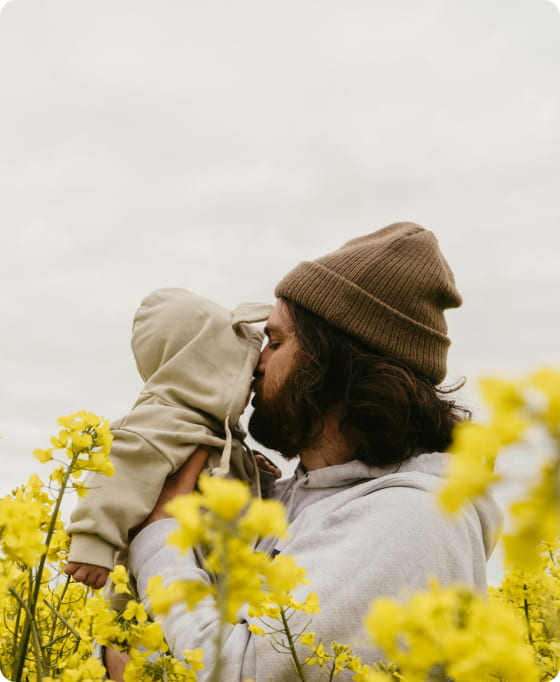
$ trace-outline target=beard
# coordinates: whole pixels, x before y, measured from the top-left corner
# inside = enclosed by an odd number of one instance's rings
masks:
[[[294,369],[277,389],[274,395],[264,398],[259,390],[258,379],[255,388],[255,395],[252,402],[254,409],[248,424],[248,431],[255,440],[267,448],[279,452],[285,459],[292,459],[297,456],[310,439],[312,429],[310,428],[311,418],[309,407],[303,396],[297,368]]]

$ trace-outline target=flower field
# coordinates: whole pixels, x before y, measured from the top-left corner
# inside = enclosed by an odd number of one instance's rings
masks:
[[[355,681],[460,682],[545,682],[556,678],[560,664],[560,372],[545,368],[515,382],[494,377],[479,383],[490,416],[485,424],[466,422],[456,428],[448,477],[438,499],[449,515],[497,481],[496,458],[507,458],[512,443],[527,448],[527,457],[540,458],[539,475],[527,483],[525,494],[510,507],[511,526],[503,536],[506,574],[500,586],[489,590],[488,600],[460,585],[445,588],[432,581],[425,591],[415,593],[402,603],[380,598],[370,605],[364,625],[368,638],[385,653],[382,661],[363,661],[356,657],[348,643],[317,640],[313,630],[313,614],[321,610],[321,598],[309,584],[305,599],[295,599],[294,591],[308,584],[304,570],[290,556],[271,557],[254,549],[257,537],[282,536],[289,531],[282,506],[277,501],[252,499],[245,484],[201,476],[199,492],[177,498],[167,506],[179,523],[169,542],[183,552],[194,546],[200,547],[212,582],[177,581],[166,585],[156,576],[149,585],[150,615],[136,598],[124,567],[117,567],[111,575],[116,591],[122,594],[127,605],[121,612],[113,611],[100,593],[77,583],[63,573],[70,541],[60,517],[63,495],[73,489],[80,496],[88,493],[82,477],[90,470],[112,476],[113,468],[109,455],[112,438],[106,420],[84,411],[59,419],[59,431],[48,448],[34,451],[39,462],[58,461],[45,483],[37,474],[0,501],[0,597],[3,615],[0,624],[0,672],[6,679],[28,682],[84,682],[104,679],[105,670],[96,654],[96,647],[107,646],[131,654],[125,674],[126,682],[195,680],[203,668],[213,682],[220,680],[222,639],[227,624],[236,622],[241,608],[250,615],[253,635],[268,638],[280,656],[291,656],[295,680],[350,679]],[[220,625],[214,660],[205,660],[202,649],[186,650],[178,659],[171,655],[157,619],[179,601],[188,609],[207,597],[214,601]],[[296,610],[308,615],[307,628],[292,632],[289,619]],[[539,431],[546,452],[535,452],[530,435]]]

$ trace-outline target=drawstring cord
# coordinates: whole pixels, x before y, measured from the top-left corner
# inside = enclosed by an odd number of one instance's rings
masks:
[[[211,471],[211,476],[226,477],[230,472],[230,464],[232,452],[232,435],[229,424],[229,414],[224,421],[224,429],[226,437],[225,445],[220,459],[220,463],[218,467],[214,467]],[[258,468],[256,464],[254,456],[250,450],[242,442],[241,447],[253,462],[254,468],[254,483],[256,487],[256,495],[258,498],[262,497],[261,483]]]
[[[212,469],[211,476],[226,476],[230,471],[230,462],[232,450],[232,434],[229,425],[229,414],[224,421],[224,427],[226,438],[225,445],[220,460],[220,465]]]

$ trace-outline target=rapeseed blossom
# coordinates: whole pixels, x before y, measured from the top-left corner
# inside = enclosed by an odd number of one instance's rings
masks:
[[[94,620],[91,615],[93,609],[97,617],[108,605],[101,606],[89,590],[61,576],[61,572],[68,553],[69,539],[60,517],[60,504],[67,487],[72,486],[83,495],[83,483],[79,480],[84,471],[93,470],[111,475],[112,469],[108,456],[112,438],[107,422],[93,414],[83,411],[58,420],[61,430],[51,440],[51,448],[35,450],[35,457],[42,462],[54,460],[59,449],[65,453],[69,462],[63,462],[51,473],[48,487],[35,473],[24,486],[0,500],[0,601],[3,617],[0,627],[0,670],[8,679],[66,681],[102,679],[105,671],[102,665],[93,657]]]
[[[398,603],[389,599],[379,599],[374,602],[366,618],[365,625],[374,643],[379,646],[408,682],[421,682],[434,678],[436,670],[440,680],[450,676],[455,682],[470,682],[474,680],[503,679],[512,682],[539,682],[540,675],[530,646],[524,642],[523,627],[511,610],[497,601],[486,602],[483,597],[462,586],[442,588],[433,580],[428,590],[416,592],[406,602]]]
[[[287,557],[279,557],[274,561],[264,553],[254,550],[256,540],[267,535],[282,537],[286,534],[287,526],[282,505],[273,500],[260,500],[251,498],[246,484],[236,480],[213,478],[203,474],[199,481],[200,493],[177,497],[165,507],[178,520],[178,529],[170,535],[169,542],[179,547],[182,552],[195,545],[203,549],[205,568],[217,578],[210,584],[188,581],[179,581],[165,588],[157,577],[150,582],[149,592],[153,608],[160,612],[166,612],[173,600],[169,595],[169,589],[175,597],[180,594],[190,608],[209,594],[217,601],[219,592],[225,622],[235,623],[240,607],[247,604],[260,616],[272,600],[283,605],[290,590],[305,579],[303,570]],[[269,594],[264,590],[267,585]]]
[[[551,544],[542,542],[538,556],[539,567],[531,572],[512,569],[506,573],[499,588],[489,588],[489,599],[499,601],[509,606],[522,624],[525,632],[525,640],[533,649],[536,662],[540,669],[543,681],[551,679],[558,673],[560,665],[560,539]]]
[[[189,663],[188,659],[184,662],[177,660],[171,656],[160,656],[155,662],[149,652],[142,652],[134,648],[130,653],[131,659],[125,668],[124,677],[124,682],[157,682],[161,680],[167,680],[167,682],[195,682],[197,678],[195,671],[204,667],[196,656],[191,667],[186,667]]]
[[[31,483],[16,489],[12,494],[0,500],[0,527],[2,531],[0,545],[2,553],[5,557],[28,567],[36,567],[46,550],[44,543],[45,536],[51,517],[52,507],[54,503],[41,489],[37,490],[36,479],[32,477]],[[60,522],[57,518],[56,525],[60,529]]]
[[[496,378],[483,379],[480,383],[482,396],[491,412],[487,424],[462,423],[456,427],[450,451],[453,455],[448,478],[438,496],[445,509],[453,513],[470,499],[483,493],[492,483],[503,478],[495,473],[494,466],[498,453],[513,444],[526,444],[524,440],[528,430],[540,432],[547,440],[549,451],[543,461],[537,479],[530,484],[524,498],[515,502],[510,510],[514,526],[503,538],[507,565],[526,570],[532,570],[538,567],[538,547],[541,541],[554,542],[560,531],[560,371],[544,367],[521,380],[508,381]]]

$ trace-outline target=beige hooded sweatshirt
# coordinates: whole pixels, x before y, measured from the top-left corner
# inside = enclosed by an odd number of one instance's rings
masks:
[[[209,300],[183,289],[165,288],[154,292],[144,299],[134,318],[132,344],[139,372],[146,384],[129,414],[110,425],[114,439],[110,455],[116,471],[111,478],[91,472],[85,480],[89,490],[73,511],[68,529],[72,537],[69,561],[103,566],[112,570],[116,552],[126,546],[130,530],[140,524],[152,510],[166,478],[180,468],[199,445],[212,446],[206,467],[215,475],[229,475],[249,482],[253,494],[261,495],[260,476],[252,452],[244,442],[245,433],[238,422],[248,400],[253,373],[259,358],[264,332],[250,325],[267,319],[271,306],[267,304],[242,304],[232,312]]]

